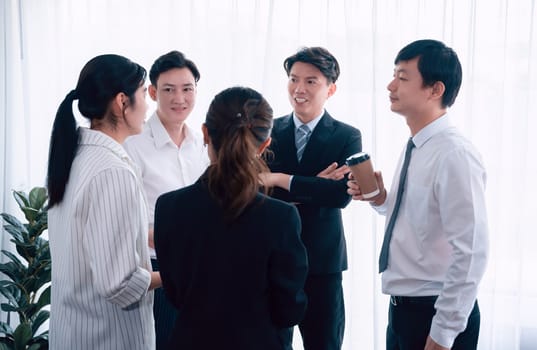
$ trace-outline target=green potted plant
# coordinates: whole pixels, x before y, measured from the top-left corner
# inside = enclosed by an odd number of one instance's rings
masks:
[[[13,195],[27,222],[23,223],[12,215],[5,213],[0,214],[4,221],[4,230],[10,234],[18,255],[6,250],[1,251],[7,258],[7,262],[0,264],[0,293],[7,300],[0,305],[0,309],[7,314],[7,322],[0,321],[0,350],[9,349],[29,349],[33,350],[42,349],[48,349],[48,330],[40,332],[40,328],[49,318],[49,311],[44,309],[50,302],[51,260],[48,240],[40,236],[48,228],[47,213],[47,202],[48,198],[46,189],[42,187],[35,187],[27,194],[21,191],[13,191]],[[13,329],[10,321],[12,313],[16,313],[18,317],[18,325]]]

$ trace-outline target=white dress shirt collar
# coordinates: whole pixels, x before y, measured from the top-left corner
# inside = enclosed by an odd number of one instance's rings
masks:
[[[447,113],[446,113],[429,124],[422,129],[415,135],[411,138],[416,148],[419,148],[435,135],[439,133],[452,126],[450,119]]]
[[[297,129],[304,124],[307,125],[312,133],[316,126],[318,124],[322,117],[325,113],[325,110],[323,109],[322,113],[318,116],[309,122],[308,123],[304,123],[298,118],[294,112],[293,113],[293,120],[295,125],[295,129]]]
[[[147,122],[147,126],[150,130],[151,134],[153,135],[153,139],[155,143],[155,147],[158,149],[163,147],[167,144],[175,145],[168,132],[162,123],[156,112],[149,118]],[[183,129],[185,134],[185,138],[182,142],[190,143],[195,141],[189,126],[184,122]]]

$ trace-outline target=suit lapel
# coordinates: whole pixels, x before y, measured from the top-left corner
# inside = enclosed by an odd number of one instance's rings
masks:
[[[334,126],[333,119],[326,111],[312,133],[302,156],[301,165],[306,164],[317,164],[319,160],[318,158],[319,154],[323,153],[323,149],[329,145],[331,136],[333,133]],[[295,148],[295,155],[296,153],[296,146]]]
[[[282,158],[282,162],[288,164],[292,164],[296,167],[298,163],[296,155],[295,132],[295,126],[293,121],[292,114],[285,117],[285,121],[282,121],[280,128],[278,131],[279,137],[278,136],[279,149],[283,151],[280,151],[278,156]]]

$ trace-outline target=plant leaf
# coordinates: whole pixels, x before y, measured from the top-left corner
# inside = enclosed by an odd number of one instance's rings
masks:
[[[0,214],[5,222],[7,222],[7,226],[6,224],[4,224],[4,228],[6,228],[11,225],[15,228],[20,232],[27,232],[26,228],[19,219],[14,216],[10,214],[4,213]]]
[[[48,349],[48,346],[46,342],[42,341],[38,343],[34,343],[27,348],[26,350],[37,350]]]
[[[29,291],[37,292],[40,288],[51,280],[51,263],[49,251],[48,246],[44,246],[42,250],[37,252],[34,256],[31,264],[28,265],[26,278],[27,277],[32,283],[30,288],[30,284],[27,284]]]
[[[20,260],[16,255],[11,252],[6,250],[2,250],[2,253],[6,255],[6,256],[10,258],[11,262],[15,263],[18,266],[20,266],[20,268],[24,268],[24,266]]]
[[[4,230],[6,230],[13,238],[9,241],[19,245],[20,243],[24,242],[24,238],[21,232],[17,227],[10,225],[8,226],[4,226]]]
[[[46,331],[38,336],[34,336],[31,341],[31,345],[29,346],[27,350],[33,349],[42,350],[48,350],[49,346],[48,341],[48,331]]]
[[[21,293],[19,288],[18,287],[15,283],[11,282],[10,284],[4,284],[4,287],[0,289],[0,293],[5,297],[11,306],[18,307],[19,305],[19,301],[21,297]],[[0,304],[3,305],[9,305],[7,304]],[[5,310],[3,311],[8,311],[9,310]],[[2,309],[3,310],[3,306]]]
[[[16,244],[20,242],[24,242],[24,238],[20,230],[16,227],[12,225],[4,225],[4,229],[13,237],[10,241]]]
[[[37,210],[41,210],[43,207],[48,198],[47,191],[44,187],[34,187],[30,192],[28,197],[29,201],[29,206]]]
[[[40,309],[45,306],[50,304],[51,292],[51,286],[49,285],[41,294],[38,300],[37,304],[39,309]]]
[[[31,339],[32,337],[32,331],[30,325],[24,322],[19,324],[13,333],[15,349],[25,349],[26,346]]]
[[[21,209],[29,223],[33,224],[37,218],[38,212],[36,209],[29,207],[22,207]]]
[[[16,250],[19,256],[23,257],[28,264],[34,258],[35,254],[35,248],[33,245],[25,243],[17,243],[16,246]]]
[[[13,330],[9,324],[5,322],[0,322],[0,334],[4,334],[8,336],[12,336],[13,332]]]
[[[0,350],[13,350],[14,347],[13,342],[11,339],[4,338],[0,338]]]
[[[41,325],[49,319],[50,313],[50,312],[46,310],[41,310],[43,311],[38,312],[34,319],[33,318],[32,327],[32,334],[36,334],[36,333]]]
[[[14,295],[18,294],[13,292],[16,292],[20,293],[19,287],[15,282],[7,280],[0,280],[0,293],[7,297],[8,293],[10,295]]]
[[[15,255],[9,252],[3,250],[2,252],[12,260],[6,263],[0,264],[0,272],[6,274],[13,282],[18,281],[22,278],[24,278],[26,268]]]
[[[29,233],[29,237],[32,239],[38,238],[48,227],[48,223],[46,215],[44,216],[43,217],[42,213],[39,213],[36,218],[32,225],[30,225],[28,229]]]
[[[23,207],[27,207],[29,206],[29,202],[27,196],[27,194],[23,191],[13,191],[13,195],[17,203],[22,210]]]
[[[18,312],[19,310],[19,308],[9,304],[3,303],[1,305],[0,303],[0,308],[2,311],[9,312]]]
[[[48,229],[48,218],[47,207],[48,195],[45,187],[35,187],[27,194],[22,191],[13,191],[13,195],[27,222],[7,213],[1,213],[4,228],[13,238],[9,240],[16,246],[8,251],[2,250],[0,255],[6,255],[6,263],[0,264],[0,274],[4,274],[6,278],[0,280],[0,294],[7,302],[0,304],[1,311],[18,313],[19,323],[15,329],[5,322],[0,322],[0,350],[9,349],[9,350],[48,349],[48,329],[38,336],[34,336],[41,327],[45,328],[46,322],[50,317],[50,311],[42,309],[50,303],[51,258],[48,240],[41,238],[41,234]]]

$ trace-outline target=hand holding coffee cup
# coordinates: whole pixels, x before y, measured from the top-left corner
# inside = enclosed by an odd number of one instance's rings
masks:
[[[358,184],[362,193],[362,197],[367,200],[376,197],[380,192],[369,154],[361,152],[350,156],[346,160],[346,164],[350,169],[355,180]]]

